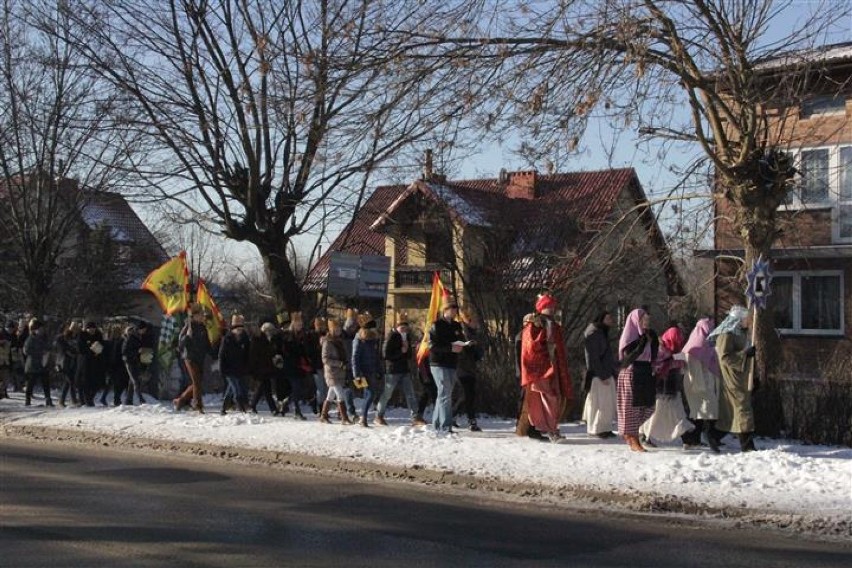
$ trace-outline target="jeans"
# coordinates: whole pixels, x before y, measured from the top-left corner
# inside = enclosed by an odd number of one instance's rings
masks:
[[[344,388],[340,386],[327,387],[327,394],[325,400],[327,402],[336,402],[343,405],[345,399]]]
[[[136,394],[139,400],[140,404],[144,404],[145,402],[142,396],[142,392],[141,373],[139,365],[125,362],[125,366],[127,370],[128,379],[128,383],[125,395],[124,405],[133,405],[134,392]]]
[[[328,387],[325,382],[324,373],[322,369],[318,369],[320,370],[315,370],[313,376],[316,389],[316,400],[318,403],[326,400],[328,392]]]
[[[442,367],[430,365],[430,370],[437,388],[437,397],[432,422],[435,430],[442,431],[450,431],[452,424],[452,392],[456,376],[456,369]]]
[[[362,405],[362,418],[366,419],[369,410],[376,398],[376,394],[379,389],[379,382],[377,377],[366,377],[369,385],[364,390],[364,401]]]
[[[344,400],[348,413],[353,417],[357,415],[357,412],[355,406],[353,388],[344,388]]]
[[[390,374],[386,376],[384,389],[381,397],[378,403],[377,410],[378,416],[384,417],[387,404],[397,386],[401,380],[404,395],[412,417],[417,413],[417,399],[414,390],[410,374],[408,373],[400,373],[398,374]]]
[[[239,377],[232,375],[226,375],[226,380],[227,386],[224,395],[224,400],[234,400],[238,403],[243,404],[247,404],[247,393],[242,381]]]

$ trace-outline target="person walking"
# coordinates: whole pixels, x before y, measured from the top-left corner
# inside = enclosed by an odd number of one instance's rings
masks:
[[[457,320],[459,311],[457,302],[450,294],[444,294],[442,298],[441,316],[432,323],[429,333],[429,369],[437,389],[435,407],[433,412],[432,423],[435,431],[452,433],[452,391],[457,375],[458,355],[462,350],[465,343],[464,334],[461,325]]]
[[[619,354],[622,368],[617,379],[617,395],[618,427],[620,435],[625,439],[631,450],[639,452],[645,451],[639,439],[639,427],[652,415],[656,401],[656,387],[652,366],[658,357],[659,341],[656,334],[651,327],[651,316],[643,308],[632,310],[628,316],[619,341]]]
[[[231,319],[230,329],[223,338],[220,345],[218,356],[220,371],[225,378],[227,384],[220,414],[225,415],[231,404],[235,402],[238,409],[242,412],[247,412],[248,401],[245,381],[249,372],[250,358],[250,340],[245,330],[244,319],[242,315],[234,314]]]
[[[29,334],[23,346],[23,353],[25,357],[24,371],[26,380],[25,395],[25,406],[30,406],[34,387],[37,381],[41,383],[44,394],[45,406],[52,407],[50,376],[48,365],[48,361],[50,353],[50,343],[44,332],[40,321],[33,317],[28,324]]]
[[[102,332],[98,328],[94,321],[86,321],[83,332],[79,334],[77,348],[78,355],[77,364],[77,384],[81,391],[81,401],[90,407],[95,406],[95,396],[100,389],[105,387],[106,379],[107,363],[105,351],[105,344]]]
[[[304,333],[302,338],[304,355],[310,366],[311,375],[308,379],[313,381],[313,395],[311,398],[311,406],[314,414],[318,414],[318,408],[326,398],[328,389],[324,377],[324,367],[321,355],[321,338],[327,334],[327,322],[325,318],[321,317],[315,317],[313,321],[313,329],[308,330]]]
[[[685,446],[695,447],[700,445],[702,432],[704,432],[708,444],[713,452],[719,453],[719,443],[715,425],[718,417],[720,382],[720,369],[715,348],[707,339],[714,326],[713,319],[706,317],[697,322],[683,349],[686,360],[686,366],[683,387],[684,396],[686,400],[690,419],[697,428],[686,435]]]
[[[379,338],[376,321],[369,312],[363,312],[358,317],[360,328],[352,343],[352,368],[356,386],[364,389],[364,399],[359,424],[363,427],[368,427],[368,413],[375,399],[380,387],[381,375],[381,364]]]
[[[139,404],[146,404],[142,394],[141,371],[141,362],[140,358],[141,340],[136,326],[132,325],[126,327],[121,348],[121,357],[125,366],[128,380],[124,400],[124,405],[133,405],[134,393],[139,400]]]
[[[336,403],[342,425],[352,425],[347,413],[345,401],[344,388],[347,373],[348,359],[340,321],[335,318],[329,318],[327,324],[327,333],[320,338],[324,380],[328,388],[325,400],[323,402],[320,414],[320,422],[330,424],[329,408],[332,403]]]
[[[477,370],[478,364],[482,359],[484,353],[480,335],[480,323],[476,314],[471,310],[467,308],[461,311],[463,337],[466,344],[458,355],[457,377],[462,387],[463,395],[463,406],[468,422],[469,431],[477,432],[481,431],[476,418],[476,396]]]
[[[540,432],[545,433],[551,442],[558,442],[562,437],[559,431],[559,421],[565,409],[573,398],[573,389],[569,374],[564,339],[561,326],[553,319],[557,305],[556,299],[547,292],[538,296],[535,308],[535,317],[523,329],[521,352],[521,383],[525,390],[530,423]]]
[[[274,416],[279,414],[277,405],[272,395],[273,381],[283,365],[283,357],[280,353],[276,337],[278,332],[276,326],[271,322],[267,321],[261,325],[260,332],[251,338],[249,352],[249,366],[251,373],[255,380],[257,387],[250,401],[249,406],[252,413],[257,413],[257,406],[261,398],[264,398],[270,411]]]
[[[752,402],[752,387],[749,378],[751,360],[755,355],[755,347],[750,344],[747,331],[751,322],[751,317],[747,309],[736,304],[730,310],[726,319],[708,335],[711,341],[715,340],[715,347],[718,357],[722,381],[719,402],[719,417],[716,424],[720,431],[736,434],[739,439],[742,453],[756,450],[753,436],[755,424]]]
[[[411,376],[415,353],[407,314],[403,313],[398,315],[395,328],[388,336],[384,344],[383,355],[386,367],[385,383],[383,391],[378,403],[375,421],[377,425],[387,426],[385,415],[388,403],[397,386],[401,386],[408,406],[412,423],[417,415],[417,399],[415,394]]]
[[[614,323],[613,315],[603,310],[584,331],[584,347],[587,372],[584,381],[584,389],[587,393],[582,418],[586,423],[588,435],[604,439],[614,437],[613,424],[617,421],[616,378],[618,371],[617,361],[611,350],[609,333]]]
[[[72,321],[64,330],[55,337],[53,347],[55,368],[62,381],[59,403],[59,407],[65,407],[67,398],[70,392],[71,403],[75,406],[79,406],[78,389],[76,382],[76,371],[78,355],[78,338],[80,331],[79,323]]]
[[[283,362],[279,376],[283,377],[284,383],[278,382],[283,387],[278,389],[279,411],[284,416],[289,410],[289,404],[293,402],[294,412],[294,418],[298,420],[306,420],[301,409],[301,402],[308,399],[307,376],[311,374],[310,381],[313,386],[312,365],[308,360],[304,348],[304,334],[303,321],[301,312],[290,313],[290,323],[278,336]]]
[[[190,318],[180,332],[178,343],[178,347],[190,378],[190,385],[173,401],[174,411],[179,411],[191,402],[193,409],[200,413],[204,413],[202,390],[203,372],[205,359],[211,351],[211,345],[205,323],[206,315],[204,308],[198,304],[192,304],[190,311]]]

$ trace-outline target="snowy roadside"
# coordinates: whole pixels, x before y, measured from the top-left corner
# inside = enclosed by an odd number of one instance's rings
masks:
[[[606,502],[629,510],[698,514],[840,538],[852,538],[852,448],[809,446],[771,440],[758,440],[759,452],[744,454],[727,450],[718,456],[706,451],[683,451],[678,443],[641,454],[629,451],[623,441],[588,439],[582,424],[563,424],[564,443],[552,444],[514,437],[511,421],[482,418],[483,433],[460,432],[452,436],[438,435],[429,428],[408,426],[404,409],[388,412],[389,427],[330,426],[318,423],[314,417],[305,422],[263,414],[175,413],[166,403],[112,408],[66,408],[24,407],[17,397],[0,401],[0,426],[5,436],[26,436],[37,429],[76,433],[94,444],[102,437],[113,442],[146,440],[163,442],[165,447],[153,448],[169,451],[168,443],[179,444],[171,450],[185,451],[194,444],[231,450],[216,453],[222,457],[239,457],[242,451],[268,456],[265,461],[274,462],[285,456],[303,456],[319,470],[328,465],[355,463],[374,469],[384,466],[401,474],[395,476],[416,481],[468,486],[517,496],[556,501]],[[219,407],[214,396],[205,401],[210,411]]]

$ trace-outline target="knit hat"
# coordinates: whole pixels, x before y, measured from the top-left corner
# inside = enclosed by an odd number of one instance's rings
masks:
[[[543,313],[544,310],[555,310],[557,306],[557,302],[555,298],[551,295],[546,292],[539,295],[535,307],[536,313]]]
[[[358,315],[358,323],[360,327],[365,328],[376,328],[376,323],[372,315],[367,311],[366,311]]]
[[[230,325],[231,329],[242,327],[244,327],[245,323],[244,316],[237,314],[233,314],[231,319],[231,323]]]
[[[397,326],[404,325],[408,325],[409,323],[409,318],[407,313],[405,312],[401,312],[397,314],[396,320],[396,324]]]

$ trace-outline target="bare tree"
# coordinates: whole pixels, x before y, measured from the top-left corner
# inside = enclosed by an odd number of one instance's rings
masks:
[[[86,55],[92,68],[131,99],[145,116],[129,126],[156,139],[161,148],[135,167],[151,182],[139,198],[180,200],[186,211],[197,211],[216,220],[226,237],[255,245],[267,269],[278,309],[296,310],[301,304],[301,284],[285,253],[292,238],[347,217],[378,169],[415,142],[454,138],[443,126],[471,101],[463,95],[470,87],[453,79],[458,67],[425,57],[428,47],[405,59],[402,55],[410,30],[451,16],[440,1],[259,0],[251,3],[232,0],[115,1],[68,4],[65,15],[84,27],[75,37],[77,47]]]
[[[680,163],[687,164],[695,157],[712,165],[715,179],[712,198],[725,205],[745,250],[744,267],[761,255],[767,258],[779,233],[778,210],[792,192],[794,171],[786,153],[790,124],[796,114],[780,111],[795,107],[822,77],[818,51],[805,51],[824,41],[834,25],[850,21],[849,3],[811,3],[803,15],[801,3],[766,0],[636,0],[556,1],[519,3],[496,10],[486,2],[471,2],[477,7],[453,34],[444,30],[421,34],[424,45],[444,44],[447,57],[501,69],[502,82],[494,87],[499,101],[484,107],[483,124],[496,128],[508,123],[521,127],[533,143],[522,144],[521,152],[531,160],[558,160],[575,151],[592,116],[609,119],[619,131],[632,130],[683,152]],[[756,320],[759,362],[763,377],[771,359],[766,342],[776,341],[770,311],[760,311]],[[783,21],[786,9],[796,7],[796,22]],[[685,175],[696,170],[695,164],[679,168]],[[787,56],[791,50],[800,50],[800,56]],[[771,37],[774,26],[784,33]],[[782,62],[773,69],[771,61]]]
[[[69,288],[68,282],[58,280],[57,276],[64,265],[74,265],[81,231],[86,231],[81,214],[91,198],[106,189],[119,190],[127,180],[122,168],[135,144],[126,134],[108,127],[115,113],[127,116],[106,84],[90,73],[66,40],[72,33],[73,21],[56,15],[49,30],[34,28],[31,9],[49,9],[50,3],[5,0],[0,7],[0,164],[0,235],[3,251],[3,277],[0,284],[4,296],[34,313],[42,314],[52,309],[53,296],[60,285]]]

